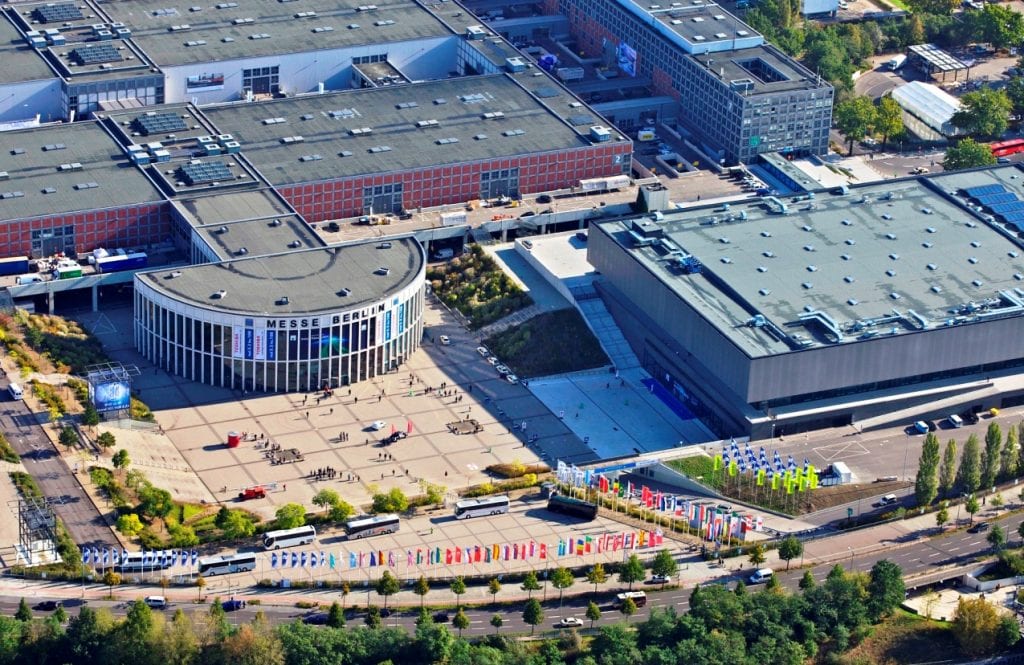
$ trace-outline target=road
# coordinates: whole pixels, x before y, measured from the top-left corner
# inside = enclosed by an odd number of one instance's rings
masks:
[[[35,416],[23,401],[8,400],[4,402],[0,418],[0,427],[6,434],[12,446],[21,458],[28,472],[36,481],[42,492],[66,527],[72,539],[78,544],[84,546],[119,545],[106,523],[37,421]],[[7,381],[0,388],[3,395],[7,396]]]

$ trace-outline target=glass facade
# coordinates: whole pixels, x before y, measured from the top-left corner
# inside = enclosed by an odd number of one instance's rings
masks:
[[[249,391],[274,392],[306,391],[352,384],[394,370],[418,347],[423,325],[424,292],[422,275],[414,286],[371,305],[348,310],[307,315],[297,318],[260,318],[212,311],[170,298],[136,278],[135,329],[137,347],[144,357],[171,373],[199,383]]]

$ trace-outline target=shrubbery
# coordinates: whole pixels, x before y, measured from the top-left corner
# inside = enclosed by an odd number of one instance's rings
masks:
[[[515,283],[479,245],[472,244],[466,254],[429,270],[426,277],[437,297],[449,306],[456,309],[471,320],[471,327],[478,328],[532,304],[532,299]]]

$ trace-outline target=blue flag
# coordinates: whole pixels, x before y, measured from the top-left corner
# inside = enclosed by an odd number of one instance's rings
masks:
[[[310,567],[315,569],[318,565],[318,558],[316,552],[312,552],[311,554],[310,552]]]
[[[194,566],[197,564],[199,556],[198,555],[198,551],[194,550],[191,553],[191,565]]]
[[[336,565],[336,561],[334,553],[330,553],[329,556],[329,566],[332,570],[335,569]]]
[[[278,559],[276,551],[275,553],[272,553],[271,558],[271,565],[272,569],[277,567],[277,561]]]
[[[349,562],[350,568],[354,568],[358,567],[358,564],[356,554],[353,552],[349,552]]]
[[[298,553],[293,552],[291,558],[291,567],[293,568],[298,567],[299,557]]]
[[[90,563],[90,551],[88,547],[82,547],[82,561],[85,565]]]

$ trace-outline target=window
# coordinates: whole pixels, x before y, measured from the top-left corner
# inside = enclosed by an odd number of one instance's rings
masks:
[[[262,67],[242,70],[243,87],[249,90],[254,94],[269,94],[276,93],[278,89],[279,75],[279,66],[272,66],[270,67]]]

